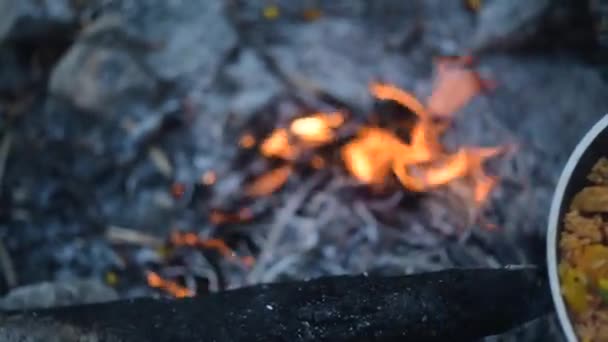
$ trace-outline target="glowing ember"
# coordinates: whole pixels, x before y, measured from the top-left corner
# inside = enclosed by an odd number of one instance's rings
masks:
[[[267,157],[276,157],[281,158],[287,160],[293,160],[297,155],[298,149],[290,144],[288,130],[280,128],[276,130],[266,139],[262,143],[260,150],[263,155]]]
[[[186,246],[210,250],[214,250],[224,257],[229,259],[236,260],[238,259],[236,254],[222,239],[202,239],[197,234],[190,232],[186,232],[172,231],[170,238],[170,243],[174,246]],[[250,256],[246,256],[239,260],[245,265],[248,266],[252,265],[255,259]]]
[[[184,183],[175,182],[177,183],[172,184],[171,189],[171,193],[174,198],[178,199],[182,197],[185,193],[186,189],[186,187]]]
[[[190,297],[194,295],[191,290],[185,287],[180,285],[176,282],[170,280],[164,279],[154,272],[150,271],[147,274],[147,282],[149,286],[153,288],[157,288],[164,291],[177,298]]]
[[[173,232],[170,239],[171,243],[176,246],[181,246],[200,247],[206,249],[212,249],[216,251],[224,256],[234,256],[234,252],[221,240],[217,239],[200,239],[196,234],[188,232],[189,233]]]
[[[248,208],[241,208],[238,212],[234,213],[226,212],[218,210],[213,210],[211,213],[209,218],[210,222],[216,225],[238,223],[246,222],[253,219],[253,215],[252,211]]]
[[[201,183],[209,186],[215,184],[216,180],[217,182],[217,177],[215,172],[213,171],[208,171],[204,173],[201,178]]]
[[[251,148],[255,145],[256,141],[256,140],[252,134],[247,133],[242,136],[239,141],[239,146],[240,146],[247,149]]]
[[[293,167],[290,165],[285,165],[270,171],[264,174],[256,179],[246,187],[245,192],[248,196],[253,197],[257,197],[270,195],[284,185],[292,171]]]
[[[326,164],[325,159],[317,155],[316,155],[314,156],[313,156],[310,163],[313,168],[318,169],[322,169]]]

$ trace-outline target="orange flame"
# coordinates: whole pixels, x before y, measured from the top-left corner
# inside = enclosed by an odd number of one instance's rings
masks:
[[[329,113],[316,113],[293,120],[289,125],[289,129],[281,128],[275,130],[261,143],[260,148],[261,153],[267,157],[274,157],[286,160],[295,160],[305,148],[312,148],[321,146],[332,142],[335,138],[335,129],[339,128],[344,122],[345,119],[341,112],[333,112]]]
[[[276,157],[281,158],[287,160],[291,160],[295,159],[298,154],[298,149],[290,144],[290,139],[288,131],[284,127],[276,130],[267,138],[263,141],[260,147],[260,150],[263,155],[267,157]]]
[[[412,129],[409,141],[403,140],[390,130],[377,127],[362,127],[356,136],[341,148],[341,156],[348,171],[361,182],[373,185],[383,185],[393,173],[404,187],[412,191],[427,191],[460,178],[469,178],[473,189],[472,200],[477,206],[483,204],[499,179],[487,175],[483,168],[484,161],[500,153],[502,148],[462,148],[454,153],[446,152],[441,143],[441,136],[450,123],[451,116],[469,102],[483,88],[477,73],[464,67],[467,61],[440,61],[432,93],[425,106],[413,94],[390,84],[372,83],[369,88],[371,94],[377,99],[394,101],[412,111],[419,118]],[[316,154],[302,154],[302,152],[333,142],[336,137],[336,129],[344,125],[345,117],[341,112],[330,113],[316,113],[293,120],[288,127],[277,129],[261,143],[260,150],[264,156],[281,158],[287,161],[294,161],[302,155],[311,156],[308,163],[315,168],[323,168],[327,162]],[[282,186],[294,169],[289,164],[264,174],[249,185],[246,191],[251,196],[266,196]]]
[[[359,133],[358,137],[346,145],[342,149],[342,156],[347,168],[356,178],[362,182],[370,184],[381,184],[385,182],[387,176],[389,175],[392,164],[396,155],[404,154],[406,146],[401,142],[399,138],[389,131],[378,128],[364,128]]]
[[[483,202],[491,190],[495,182],[483,172],[483,162],[487,159],[500,153],[500,149],[465,149],[460,150],[454,154],[441,156],[432,163],[420,165],[412,166],[408,172],[396,165],[394,169],[396,175],[405,187],[414,191],[425,191],[434,187],[446,184],[455,179],[464,177],[470,175],[474,177],[475,186],[474,193],[474,199],[476,203]]]
[[[290,132],[305,142],[315,145],[320,145],[328,143],[334,140],[335,136],[334,129],[339,127],[344,123],[344,118],[342,114],[338,112],[331,113],[316,113],[311,115],[296,119],[290,124]]]
[[[380,100],[392,100],[409,109],[413,112],[420,118],[428,118],[429,116],[425,107],[418,100],[415,96],[393,85],[378,83],[372,83],[370,86],[370,93],[376,98]]]
[[[503,148],[463,148],[452,154],[443,151],[439,137],[446,127],[444,123],[432,120],[427,109],[411,94],[392,85],[375,83],[370,86],[371,93],[378,99],[395,101],[413,111],[419,118],[412,130],[409,144],[386,129],[378,128],[362,128],[358,136],[342,148],[342,156],[348,170],[360,181],[370,184],[382,184],[392,171],[403,186],[412,191],[426,191],[448,183],[458,178],[471,177],[473,181],[473,200],[477,206],[483,204],[496,184],[498,179],[486,175],[483,169],[484,161],[502,152]],[[452,112],[463,106],[471,97],[473,88],[469,87],[467,91],[460,93],[459,98],[434,111],[447,116],[447,108]],[[447,83],[439,83],[431,99],[437,103],[441,97],[449,96],[447,91],[458,84],[453,81],[457,75],[451,75]]]
[[[147,275],[147,282],[150,287],[160,289],[168,293],[177,298],[191,297],[194,295],[191,290],[175,282],[170,280],[164,279],[154,272],[148,270]]]

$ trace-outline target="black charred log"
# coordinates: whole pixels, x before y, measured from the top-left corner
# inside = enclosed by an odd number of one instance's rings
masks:
[[[6,314],[0,320],[0,340],[5,341],[17,340],[28,335],[28,341],[47,340],[54,335],[64,342],[86,337],[95,338],[104,341],[465,341],[503,332],[546,313],[550,308],[550,297],[543,271],[528,269],[490,269],[452,270],[408,276],[386,277],[344,276],[323,278],[311,281],[261,285],[200,297],[181,300],[142,299]]]

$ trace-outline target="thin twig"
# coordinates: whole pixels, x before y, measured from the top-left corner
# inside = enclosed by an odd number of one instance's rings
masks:
[[[10,149],[12,138],[11,134],[7,132],[4,136],[4,137],[0,146],[0,186],[1,188],[2,184],[6,163],[10,150]]]
[[[159,247],[163,245],[163,240],[157,237],[130,229],[116,226],[109,226],[106,231],[106,237],[109,241],[113,243],[126,244],[131,244],[145,246],[153,248]]]
[[[320,183],[324,176],[323,172],[317,174],[306,182],[297,190],[295,194],[290,197],[284,207],[278,212],[272,225],[268,236],[261,249],[261,253],[255,265],[246,278],[246,284],[258,283],[261,278],[264,269],[272,256],[274,249],[290,220],[307,197],[311,190]]]
[[[404,191],[399,190],[387,198],[378,200],[373,200],[368,203],[368,207],[373,210],[384,212],[390,211],[395,209],[395,208],[403,198],[405,193]]]
[[[379,225],[377,220],[366,206],[360,201],[355,201],[353,209],[354,213],[363,221],[365,225],[365,229],[364,234],[370,243],[374,243],[378,242],[379,237],[378,228]]]
[[[0,263],[8,288],[14,288],[18,283],[17,277],[12,259],[9,254],[2,239],[0,239]]]

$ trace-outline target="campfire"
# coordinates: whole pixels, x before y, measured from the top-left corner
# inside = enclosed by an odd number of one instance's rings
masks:
[[[285,126],[274,128],[268,135],[258,136],[246,131],[240,138],[238,144],[242,151],[266,162],[261,172],[252,172],[243,185],[239,202],[250,204],[278,193],[295,174],[304,173],[309,175],[331,169],[338,173],[346,174],[355,183],[367,188],[373,196],[393,192],[421,194],[457,184],[458,196],[467,209],[469,226],[477,220],[492,190],[499,181],[498,177],[489,175],[484,166],[486,161],[508,150],[505,146],[492,147],[462,146],[450,151],[442,144],[442,136],[450,128],[454,115],[489,84],[473,70],[471,58],[450,58],[438,61],[436,78],[432,93],[424,103],[411,93],[392,84],[376,82],[369,85],[369,94],[379,103],[390,103],[398,108],[398,116],[393,115],[390,120],[376,120],[385,114],[380,110],[362,119],[345,110],[338,110],[299,115],[288,121]],[[219,256],[238,266],[246,272],[254,267],[256,261],[253,255],[240,256],[220,238],[204,238],[192,232],[173,231],[166,245],[172,253],[183,248],[215,252]],[[218,226],[249,222],[257,218],[249,205],[231,211],[211,208],[208,221]],[[176,297],[193,296],[197,290],[176,279],[165,279],[153,271],[147,271],[147,284]],[[222,179],[212,169],[201,175],[200,183],[211,189]],[[184,185],[177,183],[170,191],[179,198],[184,192]]]
[[[37,309],[8,333],[30,326],[30,319],[50,326],[39,307],[52,307],[47,316],[82,323],[61,330],[85,335],[89,326],[126,335],[144,340],[248,340],[246,334],[256,335],[258,340],[347,341],[369,336],[371,340],[452,338],[467,340],[520,328],[497,339],[525,341],[559,337],[558,326],[550,315],[524,327],[518,325],[549,311],[544,280],[546,218],[560,170],[579,139],[608,107],[602,23],[606,13],[596,1],[204,1],[56,1],[12,0],[24,5],[2,7],[0,37],[0,187],[0,311]],[[396,293],[408,303],[405,308],[392,305]],[[482,329],[461,331],[472,323]],[[80,309],[59,306],[88,304]],[[87,305],[112,300],[116,303]]]
[[[497,180],[487,175],[483,169],[483,162],[500,153],[504,148],[488,148],[464,147],[455,152],[447,152],[443,149],[440,141],[441,133],[449,126],[450,114],[444,112],[434,115],[411,94],[393,85],[375,83],[370,86],[370,92],[378,100],[393,101],[416,115],[416,121],[407,138],[399,137],[394,130],[364,124],[357,128],[356,135],[347,140],[340,149],[340,156],[346,168],[354,178],[365,184],[378,187],[387,186],[391,175],[396,177],[405,189],[416,192],[424,192],[458,179],[465,179],[471,182],[473,196],[472,201],[479,205],[483,204]],[[319,148],[332,144],[336,144],[347,115],[339,112],[332,113],[317,113],[297,118],[290,123],[288,128],[278,128],[260,144],[260,153],[267,158],[278,158],[284,160],[285,164],[261,176],[248,186],[246,192],[250,196],[261,196],[270,194],[282,186],[293,171],[295,162],[310,157],[305,161],[318,170],[326,165],[325,159],[319,155]],[[438,102],[439,95],[434,94],[428,102],[433,103]],[[242,141],[248,140],[249,136],[244,136]]]

